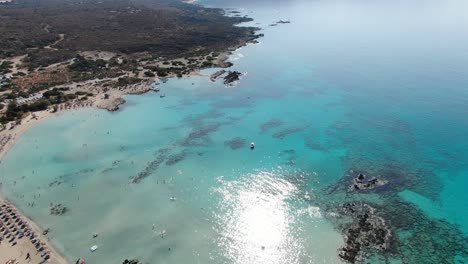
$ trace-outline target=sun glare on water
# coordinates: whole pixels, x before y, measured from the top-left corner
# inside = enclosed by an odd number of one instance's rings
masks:
[[[225,181],[220,179],[222,186],[217,190],[222,196],[219,214],[216,216],[220,237],[217,242],[223,253],[232,263],[300,263],[300,258],[304,255],[303,244],[298,235],[298,224],[290,207],[290,203],[299,192],[299,188],[286,179],[279,177],[276,172],[261,171],[255,174],[249,175],[238,181]]]

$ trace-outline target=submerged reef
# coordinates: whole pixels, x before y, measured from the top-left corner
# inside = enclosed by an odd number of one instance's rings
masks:
[[[159,150],[155,153],[156,157],[155,159],[149,162],[148,163],[146,167],[140,172],[137,175],[133,176],[131,182],[134,183],[140,183],[143,179],[147,177],[157,169],[166,159],[169,153],[170,149],[166,148]]]
[[[351,203],[345,203],[339,206],[339,211],[344,215],[351,216],[353,222],[345,227],[345,245],[339,249],[339,256],[346,261],[353,263],[364,260],[366,250],[373,249],[383,251],[387,251],[390,247],[392,236],[392,232],[386,224],[385,220],[375,214],[375,209],[367,204],[349,202]]]
[[[260,129],[262,133],[265,133],[272,129],[277,128],[283,125],[284,122],[279,119],[272,119],[268,121],[262,124],[261,123]]]
[[[466,263],[468,260],[468,238],[461,232],[457,226],[442,219],[436,219],[428,216],[413,204],[406,202],[397,197],[386,200],[385,204],[376,207],[381,213],[382,217],[386,219],[392,226],[396,233],[397,238],[396,243],[396,256],[392,258],[400,259],[404,263]]]
[[[420,175],[431,175],[430,172],[417,168],[410,168],[402,166],[374,167],[367,171],[360,169],[350,169],[339,181],[325,189],[324,197],[328,198],[323,202],[329,211],[327,216],[343,234],[345,243],[343,247],[338,250],[338,255],[345,261],[351,263],[364,263],[376,259],[383,263],[464,263],[468,258],[468,239],[459,228],[443,219],[437,219],[428,215],[415,205],[403,199],[399,194],[402,190],[409,190],[420,193],[432,194],[432,190],[439,188],[439,181],[434,178],[425,178]],[[436,196],[427,196],[432,199],[436,199]],[[424,192],[427,187],[430,192]]]
[[[186,150],[184,150],[178,153],[167,156],[165,164],[169,166],[173,165],[183,160],[187,157],[188,153]]]
[[[226,141],[224,143],[225,146],[229,147],[233,150],[236,150],[245,147],[247,144],[247,140],[243,138],[237,137],[236,137]]]
[[[192,130],[186,138],[182,140],[181,145],[185,147],[196,146],[205,146],[209,144],[209,140],[208,136],[210,133],[218,131],[221,125],[221,123],[216,122],[208,124],[199,126],[192,129]]]
[[[305,124],[307,125],[299,125],[286,128],[277,132],[272,135],[273,138],[282,139],[283,139],[287,136],[304,130],[310,126],[310,125]]]

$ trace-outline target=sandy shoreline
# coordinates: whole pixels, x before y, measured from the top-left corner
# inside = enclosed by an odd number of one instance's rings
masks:
[[[59,105],[55,112],[52,108],[45,110],[32,113],[22,119],[20,123],[16,124],[12,122],[3,129],[0,133],[0,163],[8,152],[22,135],[32,127],[42,121],[52,117],[57,116],[61,113],[68,110],[78,109],[84,107],[92,107],[105,110],[112,111],[118,110],[120,105],[125,104],[124,96],[134,94],[142,94],[154,89],[151,83],[159,81],[157,79],[143,83],[128,86],[124,89],[119,89],[102,91],[93,84],[89,84],[89,87],[82,87],[76,88],[76,84],[71,85],[72,89],[83,90],[93,89],[96,93],[89,101],[83,102],[73,102]],[[41,253],[36,255],[37,250],[29,238],[15,239],[18,243],[13,246],[8,242],[11,238],[5,239],[3,232],[0,232],[0,237],[3,237],[0,243],[0,263],[2,264],[14,259],[17,261],[10,263],[42,263]],[[53,247],[46,236],[42,235],[43,230],[27,217],[1,194],[1,181],[0,183],[0,207],[5,205],[12,209],[18,217],[22,219],[33,232],[38,235],[43,246],[49,253],[50,258],[46,263],[59,264],[64,264],[69,263]],[[26,261],[26,255],[29,251],[31,258],[30,262]],[[0,215],[0,230],[5,223],[2,223],[1,219],[4,215]],[[191,74],[201,76],[200,72],[196,71]],[[171,78],[176,76],[167,76]]]
[[[142,94],[153,90],[155,82],[161,81],[160,78],[147,78],[140,73],[136,75],[129,73],[126,75],[141,78],[142,82],[112,89],[108,89],[102,85],[104,79],[95,79],[77,83],[69,83],[62,85],[55,86],[55,88],[66,88],[69,94],[86,91],[93,94],[83,101],[75,100],[49,107],[47,110],[30,113],[18,123],[12,122],[4,126],[0,133],[0,161],[1,163],[8,152],[22,135],[29,129],[40,122],[51,117],[59,115],[63,111],[76,109],[86,107],[93,107],[110,111],[117,111],[121,105],[125,103],[124,96],[134,94]],[[12,247],[11,237],[0,241],[0,264],[7,263],[42,263],[43,258],[40,253],[36,255],[36,249],[30,238],[14,239],[18,243]],[[10,202],[1,195],[1,183],[0,181],[0,206],[5,206],[15,212],[16,217],[20,218],[26,225],[26,229],[36,233],[41,242],[43,247],[47,249],[41,252],[47,251],[50,258],[46,263],[59,264],[67,264],[67,260],[56,251],[45,235],[42,235],[43,230],[27,217]],[[231,52],[244,45],[240,45],[220,54],[216,61],[215,66],[222,68],[226,68],[232,65],[228,60]],[[187,75],[192,76],[200,76],[211,77],[201,73],[199,70],[194,70]],[[16,67],[22,56],[16,58],[14,73],[20,71]],[[117,81],[118,78],[106,78],[105,81]],[[170,74],[164,78],[174,78],[177,74]],[[30,253],[31,261],[26,260],[26,253]],[[186,1],[193,4],[196,1]],[[0,231],[0,238],[4,234]],[[16,260],[16,262],[7,262],[11,260]],[[97,55],[99,58],[100,54],[98,51]]]
[[[0,195],[0,237],[4,238],[0,242],[0,263],[14,263],[18,264],[27,263],[43,263],[44,260],[51,264],[66,264],[68,263],[65,258],[58,253],[51,244],[48,237],[43,234],[43,230],[36,225],[33,221],[26,217],[12,204]],[[29,252],[30,259],[27,258]]]
[[[68,263],[65,258],[58,253],[50,243],[48,238],[42,234],[43,230],[27,217],[1,194],[1,187],[0,189],[0,239],[0,263],[23,263],[41,263],[44,259],[41,253],[48,252],[50,258],[46,263],[57,264],[64,264]],[[49,111],[41,111],[29,115],[23,119],[21,124],[17,125],[10,129],[6,129],[0,132],[0,138],[9,139],[2,143],[0,154],[0,162],[21,136],[30,128],[36,124],[56,114]],[[25,226],[25,230],[29,230],[34,233],[44,250],[39,253],[29,237],[24,237],[19,239],[18,235],[14,241],[18,242],[14,246],[9,242],[13,236],[8,238],[7,229],[11,235],[13,229],[21,230],[19,225],[8,227],[6,220],[9,219],[13,222],[17,220],[12,218],[15,216],[22,221]],[[25,260],[28,252],[30,255],[30,260]],[[6,211],[11,208],[11,212]]]
[[[27,217],[17,208],[10,202],[1,195],[1,182],[0,185],[0,223],[0,263],[18,263],[42,263],[45,257],[40,255],[46,251],[49,258],[46,263],[57,264],[68,264],[67,260],[57,251],[49,241],[48,237],[42,234],[43,230]],[[8,152],[22,135],[32,127],[45,119],[59,115],[63,111],[76,109],[84,107],[94,107],[111,111],[117,110],[120,105],[126,101],[121,98],[128,94],[137,94],[146,92],[150,90],[149,85],[144,85],[139,87],[133,87],[124,91],[107,91],[108,98],[104,99],[102,94],[96,95],[91,102],[61,105],[59,110],[55,112],[51,109],[32,113],[22,119],[20,124],[12,124],[0,132],[0,163]],[[6,222],[1,220],[6,215],[5,207],[11,208],[17,218],[21,218],[27,228],[36,234],[44,250],[37,254],[37,250],[30,238],[24,237],[20,239],[15,238],[16,244],[12,246],[12,236],[7,238],[8,233],[3,232],[12,233],[12,229],[6,227]],[[26,260],[26,253],[30,254],[30,261]],[[12,219],[12,215],[5,219]],[[18,226],[10,226],[14,228],[18,228]],[[4,226],[5,230],[1,231]]]
[[[19,138],[22,135],[30,128],[41,121],[47,119],[55,114],[48,111],[40,111],[33,114],[30,114],[22,120],[21,124],[17,125],[10,129],[10,128],[5,129],[2,131],[0,131],[0,138],[5,139],[4,144],[0,145],[0,163],[7,153],[13,146]]]

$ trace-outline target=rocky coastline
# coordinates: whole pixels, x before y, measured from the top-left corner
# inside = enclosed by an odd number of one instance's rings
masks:
[[[365,170],[353,168],[348,170],[337,182],[324,189],[324,197],[328,198],[323,202],[327,217],[343,235],[344,245],[336,251],[338,255],[346,263],[367,263],[371,260],[381,263],[419,263],[423,260],[432,259],[434,263],[451,263],[455,256],[466,253],[468,242],[456,226],[441,219],[433,219],[415,205],[405,200],[400,196],[400,192],[408,189],[419,190],[436,188],[432,186],[427,186],[428,182],[421,178],[420,174],[428,173],[419,169],[415,171],[401,166],[387,165],[379,169]]]

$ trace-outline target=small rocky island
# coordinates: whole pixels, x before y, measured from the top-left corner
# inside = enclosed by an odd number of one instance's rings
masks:
[[[365,175],[361,173],[359,173],[357,177],[353,179],[353,185],[351,186],[350,187],[349,191],[362,190],[371,190],[378,187],[384,186],[387,182],[387,181],[376,178],[378,177],[373,177],[369,178]]]
[[[224,78],[224,84],[229,85],[239,80],[242,75],[243,74],[237,71],[229,71],[227,75]]]

